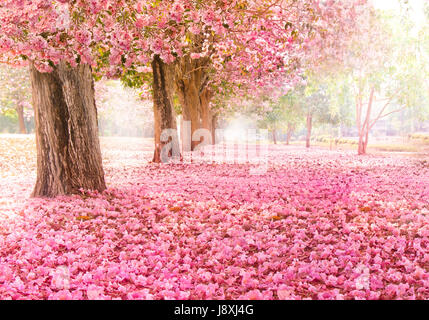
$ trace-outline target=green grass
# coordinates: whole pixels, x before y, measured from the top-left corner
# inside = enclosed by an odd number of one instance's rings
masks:
[[[416,153],[421,151],[422,147],[418,145],[412,144],[373,144],[369,143],[368,148],[369,151],[389,152],[393,152]],[[345,143],[338,144],[336,145],[333,141],[332,143],[328,142],[312,141],[312,146],[328,148],[332,148],[334,150],[357,150],[357,144]],[[299,145],[303,142],[294,142],[295,145]]]
[[[392,152],[418,152],[420,151],[418,147],[414,145],[409,145],[391,144],[377,144],[373,145],[369,145],[368,147],[375,150],[379,151]]]

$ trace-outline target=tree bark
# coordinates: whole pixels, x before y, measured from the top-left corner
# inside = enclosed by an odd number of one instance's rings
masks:
[[[191,121],[191,145],[190,143],[191,150],[183,150],[186,151],[193,151],[200,142],[201,141],[193,141],[192,136],[196,130],[198,130],[201,126],[199,113],[201,109],[201,104],[200,99],[199,92],[196,81],[192,79],[184,79],[180,80],[178,85],[179,89],[178,95],[182,105],[183,111],[183,121]]]
[[[27,130],[25,124],[24,112],[24,108],[21,102],[18,102],[17,106],[16,107],[16,111],[18,116],[18,120],[19,130],[20,134],[27,134]]]
[[[273,143],[276,145],[277,145],[277,130],[275,129],[273,129],[272,132]]]
[[[180,156],[180,149],[177,134],[177,125],[171,97],[172,84],[172,80],[169,68],[161,59],[159,55],[155,55],[152,62],[153,74],[153,102],[154,118],[155,140],[155,148],[153,162],[160,163],[167,157]],[[165,155],[163,155],[164,146],[169,143],[172,144],[169,153]],[[162,134],[163,132],[169,135],[168,139],[162,139]],[[169,132],[164,130],[171,130]]]
[[[191,143],[183,143],[184,151],[193,151],[201,141],[192,141],[192,135],[202,126],[201,119],[202,112],[201,103],[201,94],[206,91],[209,78],[209,76],[205,70],[211,63],[208,57],[197,59],[193,59],[188,55],[184,56],[184,57],[177,59],[175,64],[174,81],[177,94],[182,107],[183,121],[191,121],[191,130],[190,128],[191,137],[182,137],[182,139],[191,138]],[[196,47],[204,45],[204,37],[193,35],[193,43]]]
[[[213,135],[213,115],[211,110],[210,109],[210,101],[213,96],[212,92],[208,89],[204,89],[200,96],[201,116],[201,127],[209,131],[210,131],[211,141],[209,141],[209,144],[214,144]]]
[[[312,126],[312,117],[311,113],[308,113],[307,116],[307,129],[306,144],[306,148],[310,148],[311,144],[311,140]]]
[[[212,141],[213,145],[215,145],[217,143],[216,138],[216,131],[218,124],[218,117],[215,113],[215,115],[212,115],[212,126],[211,124]]]
[[[37,155],[37,180],[33,193],[33,197],[54,197],[59,195],[76,194],[82,189],[102,191],[106,189],[98,132],[97,112],[94,95],[94,82],[90,66],[82,64],[75,68],[68,67],[65,63],[61,62],[51,73],[41,73],[31,64],[30,69],[32,88],[33,104],[35,111],[35,120]]]

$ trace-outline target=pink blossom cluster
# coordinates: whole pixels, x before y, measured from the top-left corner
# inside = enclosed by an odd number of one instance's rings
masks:
[[[15,206],[14,213],[0,219],[0,299],[429,299],[429,167],[421,159],[395,156],[375,156],[359,157],[351,153],[319,150],[307,151],[299,147],[272,146],[269,150],[269,169],[263,176],[248,175],[249,164],[207,164],[203,163],[162,165],[148,164],[151,154],[151,144],[137,140],[125,140],[103,140],[104,163],[110,188],[102,194],[85,191],[80,195],[49,200],[33,199]],[[26,199],[31,189],[35,174],[29,174],[25,161],[13,163],[19,158],[34,159],[34,149],[26,147],[14,158],[6,156],[3,147],[0,154],[5,162],[14,168],[14,178],[2,165],[0,211],[6,208],[4,202],[7,198]],[[12,146],[18,143],[12,139],[4,139]]]
[[[49,71],[62,60],[69,62],[72,66],[80,62],[91,64],[95,71],[112,77],[121,75],[124,69],[147,67],[154,53],[170,64],[178,58],[188,55],[193,59],[209,59],[214,82],[226,81],[257,86],[290,81],[289,77],[301,72],[299,65],[306,57],[309,61],[329,37],[334,39],[330,43],[342,43],[337,41],[338,29],[353,28],[354,20],[349,18],[355,14],[356,0],[330,1],[321,5],[319,1],[295,0],[196,1],[190,0],[158,1],[134,0],[130,1],[112,0],[71,1],[67,0],[3,0],[0,4],[0,62],[19,63],[23,57],[34,62],[40,71]]]

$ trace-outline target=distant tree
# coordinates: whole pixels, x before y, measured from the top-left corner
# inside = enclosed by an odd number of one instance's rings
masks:
[[[305,88],[304,102],[304,111],[306,119],[306,127],[307,131],[306,138],[306,147],[310,149],[311,143],[311,139],[313,127],[314,123],[335,123],[337,119],[334,114],[330,109],[330,99],[326,83],[322,83],[322,79],[314,77],[310,80]]]
[[[27,130],[25,123],[25,112],[32,112],[31,99],[31,87],[28,70],[24,68],[13,68],[6,65],[0,65],[0,113],[16,113],[18,121],[18,125],[19,133],[26,134]]]
[[[358,154],[366,154],[370,133],[377,121],[408,108],[413,108],[425,101],[428,91],[427,70],[426,72],[427,55],[422,49],[424,42],[420,37],[413,34],[414,25],[406,12],[399,16],[379,12],[369,6],[358,15],[357,29],[348,40],[349,54],[345,56],[343,61],[338,62],[336,72],[331,74],[331,78],[338,82],[336,94],[347,93],[344,89],[346,87],[351,88],[354,96],[355,118],[359,136],[358,147]],[[331,95],[336,91],[331,89]]]
[[[338,126],[338,130],[337,137],[342,137],[344,133],[342,129],[350,127],[354,124],[354,96],[353,91],[349,83],[343,80],[340,75],[334,75],[334,78],[328,78],[327,83],[328,92],[330,99],[330,112],[332,119],[331,124]]]
[[[286,132],[286,144],[289,145],[291,138],[293,134],[299,127],[303,123],[304,115],[304,104],[303,89],[295,89],[280,98],[279,102],[282,108],[282,125]]]

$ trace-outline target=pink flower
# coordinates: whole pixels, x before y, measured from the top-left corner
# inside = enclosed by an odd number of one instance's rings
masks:
[[[201,55],[200,53],[191,53],[191,59],[198,59],[202,56]]]
[[[68,291],[70,290],[62,290],[60,291],[50,295],[49,298],[49,300],[71,300],[73,299],[73,295]]]
[[[243,296],[240,297],[239,300],[263,300],[263,296],[261,292],[260,291],[256,289],[257,290],[253,290],[247,293]]]
[[[93,285],[89,285],[87,291],[87,296],[89,300],[103,300],[105,299],[104,292],[104,288]]]

